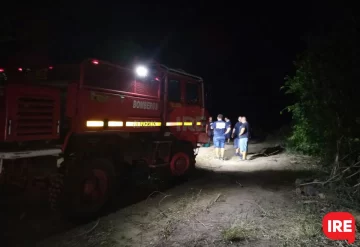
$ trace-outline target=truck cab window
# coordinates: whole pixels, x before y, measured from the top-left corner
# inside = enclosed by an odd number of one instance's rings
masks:
[[[168,101],[175,102],[180,102],[181,100],[181,86],[180,81],[172,79],[169,79],[168,84]]]
[[[186,103],[189,104],[199,104],[200,99],[199,96],[199,85],[195,83],[188,82],[186,85]]]

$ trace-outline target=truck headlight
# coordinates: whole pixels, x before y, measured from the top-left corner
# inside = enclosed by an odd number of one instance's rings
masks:
[[[140,77],[146,77],[148,74],[148,69],[144,66],[140,66],[136,67],[136,71],[135,69],[137,75]]]

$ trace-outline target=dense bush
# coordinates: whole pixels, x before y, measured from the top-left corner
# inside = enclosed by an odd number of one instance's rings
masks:
[[[360,45],[359,32],[356,27],[356,23],[350,20],[331,27],[329,32],[319,38],[314,38],[308,42],[308,50],[301,55],[295,63],[296,69],[295,75],[287,78],[283,88],[286,94],[292,94],[295,103],[287,107],[288,111],[292,113],[293,119],[293,130],[288,140],[290,147],[297,151],[322,157],[330,167],[335,175],[338,171],[340,161],[344,162],[350,157],[349,153],[357,154],[353,151],[357,149],[359,145],[358,141],[360,126],[358,122],[360,115]],[[352,166],[357,158],[352,159],[345,165]]]

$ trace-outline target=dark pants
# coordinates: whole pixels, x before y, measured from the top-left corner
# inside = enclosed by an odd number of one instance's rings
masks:
[[[239,138],[237,137],[235,138],[234,139],[234,147],[235,149],[239,148]]]
[[[225,142],[226,141],[224,136],[214,136],[213,140],[215,148],[224,148]]]
[[[225,137],[226,140],[230,139],[231,135],[229,131],[228,135],[227,133]]]
[[[213,132],[211,131],[209,133],[208,131],[209,142],[208,140],[209,145],[213,139]]]

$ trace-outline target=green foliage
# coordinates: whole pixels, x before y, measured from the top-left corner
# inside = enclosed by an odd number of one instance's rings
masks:
[[[343,26],[334,28],[329,36],[323,39],[314,40],[309,43],[309,47],[307,51],[299,57],[295,64],[296,68],[296,72],[294,76],[286,78],[285,84],[282,88],[286,94],[291,94],[296,102],[285,109],[293,114],[293,125],[292,132],[288,140],[290,148],[304,153],[334,159],[336,155],[344,155],[358,143],[353,141],[359,134],[359,126],[356,122],[357,115],[360,115],[359,87],[360,75],[360,59],[353,54],[360,54],[359,39],[359,35],[355,28],[351,26]]]
[[[293,149],[308,154],[319,154],[321,151],[319,147],[319,142],[321,142],[320,134],[316,128],[312,127],[315,119],[310,117],[310,113],[313,117],[317,107],[318,100],[311,95],[312,92],[308,88],[312,81],[311,73],[305,69],[308,65],[306,59],[298,68],[294,78],[287,77],[287,79],[284,87],[286,94],[292,94],[296,97],[297,102],[287,107],[287,110],[292,113],[293,119],[293,127],[291,135],[289,138],[289,146]]]

